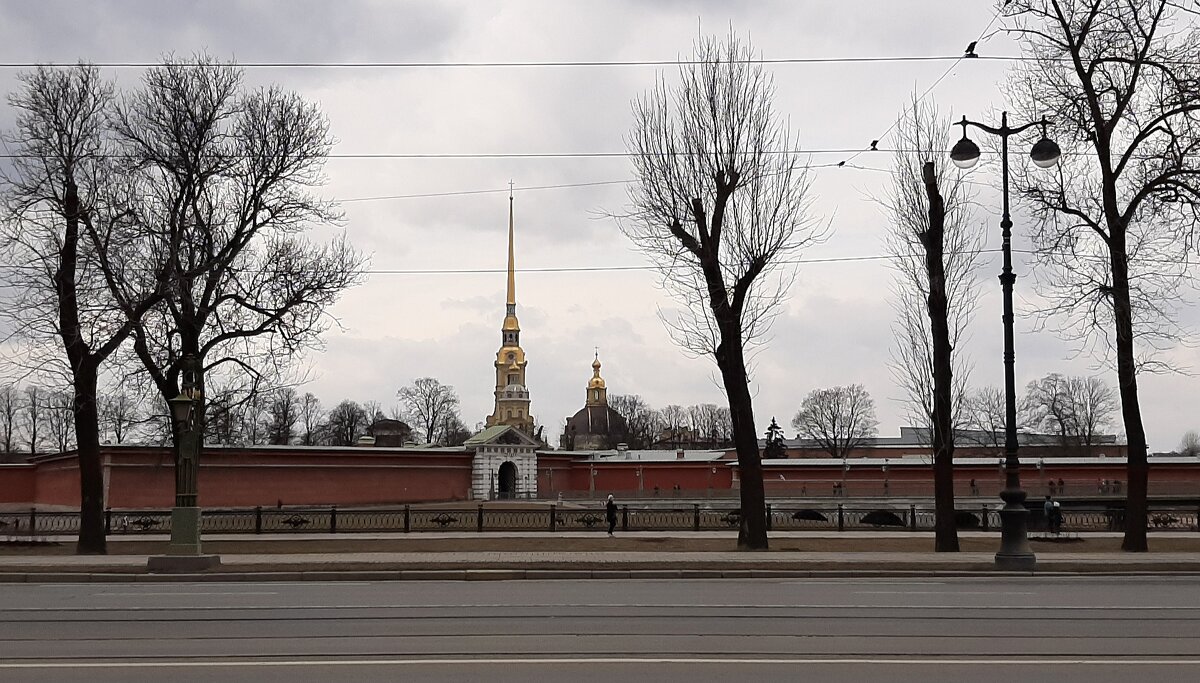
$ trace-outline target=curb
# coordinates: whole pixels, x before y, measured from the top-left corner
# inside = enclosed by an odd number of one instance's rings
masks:
[[[103,572],[0,573],[0,584],[109,583],[181,583],[347,581],[508,581],[531,580],[743,580],[825,578],[861,578],[1062,577],[1129,577],[1152,576],[1199,577],[1199,570],[1168,571],[1080,571],[1058,570],[1036,571],[946,570],[898,570],[876,569],[846,570],[830,569],[793,570],[744,569],[728,570],[680,569],[676,570],[500,569],[453,569],[449,570],[407,570],[333,571],[323,570],[267,572],[176,573],[166,574]]]

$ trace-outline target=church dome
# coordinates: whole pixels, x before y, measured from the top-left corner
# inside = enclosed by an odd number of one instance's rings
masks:
[[[567,420],[564,434],[571,442],[570,447],[574,449],[592,449],[611,448],[617,443],[627,440],[628,429],[625,419],[615,410],[605,405],[590,405],[581,409],[573,416]]]

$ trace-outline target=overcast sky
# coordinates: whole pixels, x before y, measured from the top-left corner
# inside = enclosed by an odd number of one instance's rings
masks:
[[[631,163],[619,157],[512,159],[329,159],[324,195],[341,201],[351,242],[371,255],[373,273],[332,310],[344,329],[329,331],[324,351],[309,358],[315,379],[306,387],[330,406],[344,398],[394,405],[396,389],[421,376],[433,376],[459,391],[464,422],[473,426],[491,411],[495,358],[504,308],[508,181],[515,182],[518,308],[534,412],[554,444],[564,419],[582,406],[594,347],[598,347],[610,393],[638,393],[655,406],[723,401],[711,360],[688,357],[670,343],[656,312],[673,304],[656,290],[654,275],[606,215],[624,207]],[[328,2],[41,1],[0,3],[0,62],[153,62],[166,53],[204,52],[245,63],[648,61],[687,56],[698,33],[740,32],[767,58],[957,56],[991,24],[995,6],[984,0],[791,0],[776,2],[567,2]],[[629,101],[650,86],[661,66],[512,66],[487,68],[250,68],[248,83],[279,83],[321,104],[338,139],[335,155],[622,152],[631,121]],[[811,389],[862,382],[876,400],[881,435],[896,434],[904,422],[902,396],[888,368],[894,315],[888,297],[894,274],[881,256],[888,218],[871,199],[887,192],[891,155],[868,151],[847,167],[814,170],[812,211],[833,228],[829,241],[807,251],[789,300],[754,368],[755,414],[761,433],[774,415],[786,426]],[[980,60],[783,64],[772,66],[777,88],[776,110],[787,116],[807,150],[860,149],[884,135],[911,94],[927,91],[943,112],[982,118],[999,111],[1006,61]],[[1115,374],[1094,357],[1076,358],[1071,345],[1046,331],[1036,332],[1028,312],[1036,303],[1025,260],[1018,253],[1017,385],[1049,373],[1098,374],[1115,386]],[[1171,450],[1186,429],[1198,428],[1196,377],[1176,374],[1142,377],[1142,405],[1152,450]],[[984,292],[965,351],[973,360],[972,385],[1002,385],[999,258],[991,254],[980,275]],[[999,247],[998,195],[984,187],[974,220],[988,225],[988,248]],[[1014,55],[1015,49],[1002,32],[980,41],[981,55]],[[1168,356],[1178,365],[1200,368],[1200,349],[1177,349]],[[982,162],[972,173],[979,183],[994,183],[999,164]],[[139,70],[108,68],[104,73],[132,85]],[[847,153],[812,153],[814,166],[845,160]],[[537,272],[541,269],[629,267],[623,270]],[[1029,244],[1018,214],[1015,248]],[[10,92],[15,69],[4,69],[0,84]],[[604,183],[572,188],[534,189],[545,185]],[[1196,325],[1200,316],[1192,305],[1183,322]],[[13,111],[4,105],[0,121],[8,129]],[[404,273],[466,269],[472,273]]]

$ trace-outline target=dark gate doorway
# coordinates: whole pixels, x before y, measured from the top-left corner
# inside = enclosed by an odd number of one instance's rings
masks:
[[[500,465],[498,475],[498,497],[501,499],[510,499],[516,497],[517,468],[514,463],[510,461],[506,461]]]

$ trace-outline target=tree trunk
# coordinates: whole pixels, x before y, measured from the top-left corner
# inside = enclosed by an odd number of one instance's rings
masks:
[[[737,323],[722,325],[722,340],[716,351],[716,359],[721,373],[729,404],[734,442],[737,453],[740,476],[740,519],[738,547],[744,550],[767,550],[768,546],[764,483],[756,430],[753,417],[752,400],[749,390],[743,352]]]
[[[80,232],[80,203],[77,186],[72,177],[67,177],[64,186],[64,230],[58,256],[59,260],[54,279],[59,311],[59,332],[72,372],[73,400],[81,496],[80,511],[80,527],[76,552],[83,554],[103,554],[107,551],[104,524],[103,476],[99,450],[98,413],[96,405],[97,382],[97,361],[83,335],[75,280],[78,268]]]
[[[958,552],[959,548],[955,519],[953,450],[951,341],[948,324],[948,304],[944,267],[944,230],[945,212],[943,199],[937,186],[933,162],[925,162],[923,169],[923,177],[929,202],[929,227],[922,239],[926,253],[926,266],[929,283],[928,312],[931,323],[933,374],[932,446],[934,455],[935,521],[935,552]]]
[[[1146,438],[1139,406],[1128,267],[1123,232],[1113,231],[1110,248],[1113,282],[1112,293],[1115,325],[1118,378],[1123,420],[1127,437],[1127,472],[1125,533],[1121,549],[1132,552],[1146,552],[1148,548],[1147,536],[1148,516],[1147,502],[1149,473]]]
[[[104,518],[104,488],[98,424],[97,389],[98,381],[96,364],[89,362],[75,369],[73,406],[75,414],[75,430],[80,478],[81,501],[79,533],[76,550],[77,554],[106,554],[106,538]]]

